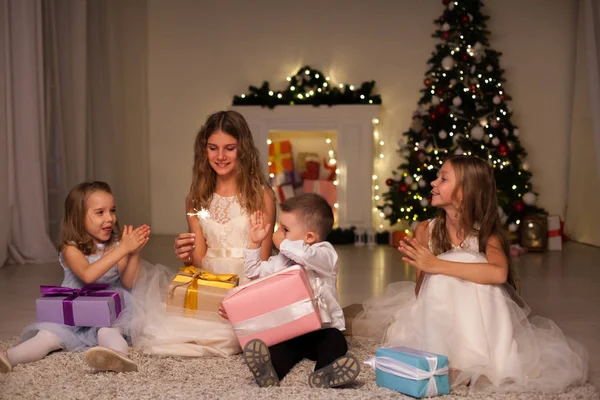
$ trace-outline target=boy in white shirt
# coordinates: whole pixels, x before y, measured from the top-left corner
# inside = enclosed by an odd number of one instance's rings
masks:
[[[301,265],[305,268],[312,286],[317,289],[326,306],[321,309],[323,328],[269,347],[259,339],[250,340],[243,349],[243,356],[257,383],[260,387],[277,386],[294,365],[305,358],[316,361],[315,369],[309,378],[309,384],[313,387],[328,388],[344,385],[354,380],[360,371],[359,362],[352,356],[347,354],[347,343],[342,331],[346,329],[343,313],[337,299],[338,256],[332,245],[324,241],[333,226],[333,212],[325,199],[318,195],[306,193],[289,199],[282,203],[278,229],[273,235],[273,243],[280,251],[279,255],[271,257],[266,261],[261,261],[260,256],[261,243],[270,232],[270,224],[266,224],[262,212],[258,211],[250,216],[250,234],[251,242],[246,252],[245,265],[246,278],[253,279],[268,275],[294,265]]]

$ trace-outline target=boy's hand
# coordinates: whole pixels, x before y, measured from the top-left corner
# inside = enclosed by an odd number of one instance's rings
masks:
[[[228,317],[226,311],[224,309],[222,303],[219,308],[218,312],[220,316],[226,319],[228,319]]]
[[[265,220],[264,215],[262,211],[256,211],[249,216],[249,220],[250,238],[252,243],[256,246],[260,246],[262,242],[267,236],[270,232],[271,224],[265,224]]]
[[[285,238],[285,236],[282,228],[280,227],[273,235],[273,242],[274,246],[278,249],[280,249],[280,245],[281,243]]]

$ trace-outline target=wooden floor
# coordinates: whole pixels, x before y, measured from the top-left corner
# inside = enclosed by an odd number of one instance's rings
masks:
[[[553,319],[563,330],[565,334],[583,343],[588,348],[591,358],[590,381],[600,389],[600,287],[600,248],[568,242],[563,251],[524,255],[515,260],[520,273],[524,297],[535,314]],[[386,246],[364,247],[338,246],[340,265],[338,288],[342,307],[363,301],[368,297],[381,293],[388,283],[400,280],[414,279],[414,271],[401,261],[400,253],[396,249]],[[35,301],[39,293],[39,285],[60,285],[63,274],[58,262],[46,264],[28,265],[10,265],[0,268],[0,339],[5,339],[18,335],[23,327],[35,319]],[[173,236],[154,235],[143,252],[143,258],[153,263],[160,263],[171,267],[175,270],[178,264],[173,255]]]

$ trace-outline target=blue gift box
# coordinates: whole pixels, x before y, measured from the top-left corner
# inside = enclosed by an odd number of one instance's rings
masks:
[[[384,387],[418,398],[428,397],[449,394],[450,390],[448,375],[448,360],[446,356],[421,351],[399,346],[377,349],[375,358],[371,360],[371,364],[376,370],[376,382],[378,386]]]

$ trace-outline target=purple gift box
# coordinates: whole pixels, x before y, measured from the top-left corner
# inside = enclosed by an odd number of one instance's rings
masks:
[[[110,284],[91,284],[79,289],[65,287],[45,286],[40,286],[41,297],[36,300],[36,308],[37,322],[51,322],[73,326],[90,327],[110,327],[121,312],[122,307],[121,296],[118,291],[108,290]]]

